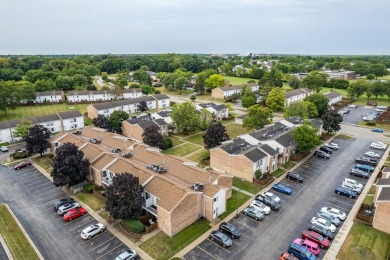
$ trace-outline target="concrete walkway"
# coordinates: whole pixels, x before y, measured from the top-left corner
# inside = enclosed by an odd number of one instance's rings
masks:
[[[380,172],[380,170],[389,154],[390,146],[389,146],[383,156],[368,182],[367,183],[364,188],[354,205],[349,214],[347,218],[344,222],[337,235],[334,239],[330,247],[325,255],[323,259],[326,260],[332,260],[337,259],[336,257],[348,235],[354,223],[354,220],[367,194],[371,188]]]
[[[151,257],[141,249],[132,241],[129,239],[115,227],[115,222],[111,224],[109,223],[97,213],[93,210],[86,204],[81,201],[75,196],[67,189],[66,188],[62,188],[63,191],[70,197],[74,199],[84,208],[87,210],[89,214],[93,217],[99,222],[105,225],[107,229],[108,230],[115,236],[124,244],[130,248],[135,249],[138,255],[143,259],[154,259]],[[51,181],[53,182],[53,178],[44,169],[34,162],[32,162],[33,166],[37,169],[45,176]]]
[[[242,189],[238,188],[234,186],[232,186],[232,189],[238,191],[247,195],[251,197],[252,198],[256,196],[255,194],[248,192]]]
[[[8,260],[14,260],[14,259],[8,247],[3,238],[1,234],[0,235],[0,243],[4,250],[4,251],[8,258]]]

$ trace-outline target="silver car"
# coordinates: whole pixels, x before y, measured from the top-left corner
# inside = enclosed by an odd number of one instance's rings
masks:
[[[79,207],[80,207],[79,203],[70,203],[66,204],[58,208],[57,212],[59,215],[63,215],[72,209]]]
[[[117,260],[130,260],[135,259],[135,258],[137,255],[135,250],[133,249],[128,249],[128,250],[122,253],[114,259]]]
[[[89,226],[83,230],[82,229],[81,236],[84,239],[90,239],[95,235],[99,233],[101,233],[105,230],[105,226],[103,224],[99,223],[97,223]]]

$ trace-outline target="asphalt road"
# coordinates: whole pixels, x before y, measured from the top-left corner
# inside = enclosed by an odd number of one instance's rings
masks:
[[[0,244],[0,260],[8,260],[7,254],[6,253],[1,243]]]
[[[273,192],[281,198],[281,208],[279,212],[272,212],[261,221],[256,221],[241,214],[230,222],[239,228],[244,236],[234,242],[231,248],[223,248],[208,239],[204,241],[183,257],[188,260],[213,259],[278,259],[281,253],[286,251],[289,245],[296,238],[300,237],[303,230],[308,228],[310,224],[310,220],[321,207],[334,207],[342,210],[348,213],[352,208],[356,200],[351,199],[337,195],[334,191],[336,187],[342,184],[342,180],[346,177],[354,179],[364,184],[368,181],[366,180],[349,176],[349,170],[355,166],[354,158],[361,155],[365,152],[369,150],[369,140],[356,139],[350,140],[336,139],[333,141],[339,144],[341,150],[335,151],[329,160],[313,157],[310,158],[299,167],[295,171],[301,174],[304,178],[304,183],[300,184],[284,179],[280,181],[293,189],[293,194],[289,196]],[[320,260],[325,254],[325,250],[321,250],[319,257]],[[377,150],[376,152],[384,153]]]
[[[346,114],[343,115],[343,123],[353,124],[357,124],[358,122],[363,121],[362,118],[368,114],[370,112],[374,110],[374,107],[366,106],[359,106],[356,108],[348,108],[350,111],[350,113]]]

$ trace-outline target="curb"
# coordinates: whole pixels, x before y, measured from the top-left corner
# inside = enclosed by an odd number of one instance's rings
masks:
[[[6,254],[9,260],[14,260],[14,259],[8,247],[3,238],[1,234],[0,235],[0,243],[3,247]]]
[[[21,224],[18,219],[15,215],[12,210],[9,206],[8,204],[2,203],[2,205],[5,205],[12,216],[18,225],[20,229],[21,229],[23,233],[26,237],[30,244],[33,248],[37,255],[39,259],[44,260],[44,259],[40,252],[37,248],[36,246],[28,234],[25,230],[23,226]]]

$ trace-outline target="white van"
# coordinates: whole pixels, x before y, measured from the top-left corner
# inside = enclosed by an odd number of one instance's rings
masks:
[[[342,187],[349,189],[357,193],[358,194],[360,194],[362,190],[358,187],[352,184],[348,183],[343,183]]]
[[[346,178],[345,178],[343,182],[343,184],[348,183],[356,186],[362,190],[364,187],[364,185],[352,179]]]

